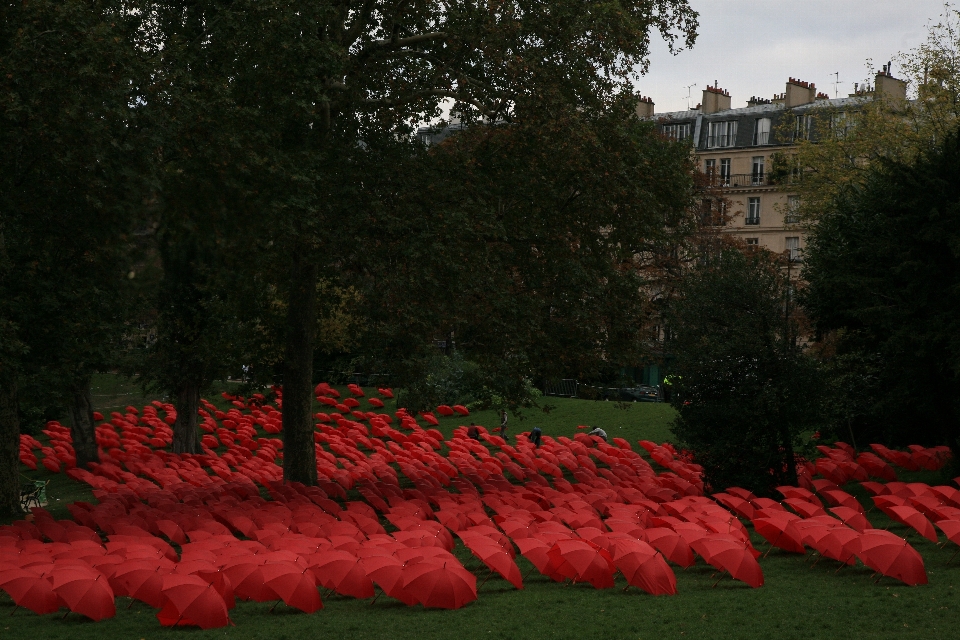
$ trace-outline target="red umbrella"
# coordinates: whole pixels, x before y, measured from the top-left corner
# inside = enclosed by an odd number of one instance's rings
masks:
[[[53,589],[51,583],[40,573],[20,568],[5,569],[0,576],[0,589],[6,592],[13,600],[17,607],[24,607],[40,615],[55,612],[65,604]]]
[[[518,589],[523,589],[522,576],[513,558],[495,541],[484,536],[468,536],[462,539],[466,547],[492,571],[496,572]]]
[[[373,597],[374,593],[373,583],[366,573],[358,558],[348,552],[337,550],[330,550],[320,552],[311,557],[311,567],[314,571],[321,585],[328,589],[332,589],[341,594],[361,599]]]
[[[860,532],[845,526],[838,526],[829,530],[829,532],[819,540],[817,548],[822,556],[850,565],[855,564],[855,557],[860,548]]]
[[[653,595],[676,595],[676,577],[659,552],[648,544],[643,541],[619,538],[614,541],[613,548],[613,559],[616,566],[627,580],[630,585],[638,587]]]
[[[163,577],[163,605],[157,617],[163,626],[191,625],[206,629],[223,627],[230,624],[227,608],[222,598],[215,588],[198,576],[173,573]]]
[[[806,554],[801,535],[795,524],[800,518],[793,514],[783,511],[765,511],[763,517],[759,517],[753,521],[755,531],[764,537],[773,547],[777,547],[789,552]]]
[[[456,562],[446,562],[440,563],[426,560],[404,568],[404,590],[414,597],[425,607],[457,609],[472,601],[477,599],[476,584],[476,577]]]
[[[539,538],[533,537],[516,539],[515,538],[514,542],[520,550],[521,554],[534,565],[537,570],[542,574],[557,582],[563,581],[564,577],[557,573],[551,565],[551,560],[548,554],[552,544]]]
[[[714,534],[696,541],[693,545],[694,550],[703,557],[708,564],[727,572],[735,579],[745,582],[755,589],[762,586],[764,582],[763,573],[756,559],[744,543],[730,536],[719,534]]]
[[[886,576],[898,579],[909,585],[927,584],[927,579],[922,558],[907,541],[885,530],[867,529],[860,537],[860,549],[857,555],[865,565]]]
[[[323,607],[316,585],[316,578],[310,569],[300,567],[295,564],[286,562],[264,564],[260,569],[265,586],[273,590],[284,603],[307,613],[313,613]]]
[[[608,552],[592,542],[585,540],[570,539],[557,541],[548,552],[551,567],[554,572],[571,579],[575,582],[588,582],[596,588],[612,588],[614,584],[613,575],[616,569],[612,558]]]
[[[417,599],[403,589],[403,576],[404,562],[391,555],[370,555],[360,559],[361,565],[369,578],[377,584],[385,594],[400,601],[407,605],[411,606],[417,603]]]
[[[892,518],[912,528],[926,538],[934,542],[938,542],[938,537],[931,522],[921,513],[917,509],[905,505],[889,507],[886,511]]]
[[[122,584],[122,593],[139,600],[155,608],[160,608],[162,604],[161,590],[162,586],[162,576],[172,572],[168,567],[156,561],[133,560],[119,566],[110,581],[111,585]]]
[[[643,530],[643,540],[660,551],[667,560],[685,568],[692,566],[695,561],[694,555],[686,541],[674,530],[662,527]]]
[[[834,514],[843,522],[857,531],[862,532],[867,529],[874,527],[862,512],[849,507],[841,506],[837,506],[828,509]]]
[[[235,594],[239,599],[261,602],[268,602],[276,599],[275,593],[264,585],[261,569],[262,563],[251,556],[241,556],[229,561],[222,569],[223,573],[229,580]]]
[[[98,572],[90,568],[85,569],[75,565],[69,566],[56,566],[50,575],[53,589],[71,611],[81,614],[95,621],[113,617],[115,613],[114,593],[107,580]]]

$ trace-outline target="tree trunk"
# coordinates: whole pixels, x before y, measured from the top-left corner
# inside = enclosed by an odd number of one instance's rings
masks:
[[[174,453],[188,453],[195,454],[201,452],[199,443],[197,418],[200,398],[199,386],[194,383],[186,383],[178,390],[176,401],[177,418],[173,426],[173,438],[172,449]]]
[[[317,480],[316,459],[313,434],[312,404],[313,400],[313,356],[317,317],[316,296],[317,266],[300,250],[294,249],[292,259],[291,284],[289,296],[288,313],[287,341],[284,365],[282,419],[284,449],[283,468],[285,482],[298,482],[308,485],[315,485]]]
[[[21,514],[20,501],[19,449],[20,429],[18,412],[17,389],[15,381],[11,381],[4,383],[0,383],[0,519]]]
[[[95,438],[93,411],[90,388],[91,376],[86,376],[71,385],[70,413],[71,421],[71,434],[76,455],[78,468],[85,469],[90,462],[99,462],[99,453]]]

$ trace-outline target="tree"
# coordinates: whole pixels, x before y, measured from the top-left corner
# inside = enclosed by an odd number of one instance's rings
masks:
[[[875,406],[865,436],[903,444],[947,444],[960,457],[960,408],[957,403],[960,380],[958,365],[960,325],[956,315],[960,261],[960,188],[956,177],[960,174],[960,138],[956,131],[909,162],[881,160],[870,166],[863,184],[847,187],[821,216],[809,240],[804,275],[810,284],[803,303],[821,332],[842,331],[839,353],[865,354],[880,362]]]
[[[381,233],[362,263],[368,282],[372,339],[381,359],[404,385],[418,381],[437,350],[434,339],[453,340],[464,358],[479,365],[482,382],[512,405],[523,402],[530,378],[594,375],[604,367],[628,365],[649,356],[649,330],[655,314],[651,301],[652,291],[663,277],[661,261],[675,252],[692,230],[689,207],[694,189],[688,149],[657,136],[654,127],[637,119],[628,100],[613,101],[602,111],[588,113],[561,102],[539,101],[534,114],[519,110],[517,122],[487,127],[479,124],[451,136],[414,162],[420,176],[411,176],[406,187],[392,185],[376,216]]]
[[[779,258],[764,252],[745,252],[733,245],[719,245],[703,256],[699,265],[684,277],[667,317],[671,338],[666,346],[676,358],[671,368],[674,390],[671,402],[678,412],[674,432],[705,469],[705,481],[717,491],[736,484],[767,495],[778,485],[796,483],[795,452],[803,434],[817,425],[817,364],[798,346],[798,319],[791,302],[792,286]]]
[[[411,124],[439,116],[442,99],[457,100],[471,120],[511,121],[539,96],[554,94],[588,112],[596,111],[613,93],[627,91],[635,68],[646,64],[651,30],[657,29],[672,48],[679,38],[688,45],[695,39],[696,15],[684,0],[623,0],[611,3],[552,2],[547,4],[522,1],[491,5],[469,2],[409,4],[372,0],[349,2],[156,2],[158,53],[162,60],[158,93],[150,100],[169,109],[171,142],[163,148],[168,171],[213,178],[229,203],[233,218],[260,224],[241,228],[272,241],[272,249],[285,266],[285,283],[276,283],[287,314],[283,368],[284,404],[284,475],[289,480],[313,483],[316,476],[311,405],[319,278],[333,281],[356,248],[350,242],[371,237],[362,224],[363,185],[381,142],[409,134]]]
[[[139,84],[137,41],[143,15],[114,2],[40,2],[6,3],[0,10],[0,155],[0,243],[0,326],[4,331],[3,389],[0,393],[0,439],[3,443],[0,511],[19,511],[18,462],[15,451],[19,436],[18,391],[28,381],[41,380],[54,389],[51,396],[71,408],[73,438],[79,465],[96,458],[89,384],[90,374],[111,357],[111,349],[123,327],[122,301],[117,297],[127,276],[128,233],[137,226],[134,206],[143,163],[137,142]]]

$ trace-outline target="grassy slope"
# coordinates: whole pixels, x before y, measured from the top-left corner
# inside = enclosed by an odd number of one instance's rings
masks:
[[[307,616],[282,607],[268,614],[271,604],[240,603],[231,616],[237,627],[210,631],[162,629],[154,617],[155,611],[141,603],[118,597],[118,617],[94,624],[76,615],[53,614],[41,617],[21,610],[10,616],[14,604],[0,593],[0,627],[13,638],[33,637],[74,639],[166,637],[291,639],[323,635],[350,638],[446,638],[456,635],[465,638],[637,638],[660,637],[695,638],[828,638],[851,637],[956,638],[960,615],[956,592],[960,587],[960,562],[946,565],[956,546],[949,542],[943,550],[874,510],[867,515],[874,524],[906,537],[924,557],[931,584],[913,589],[888,578],[874,584],[870,571],[861,567],[837,569],[837,563],[824,561],[811,568],[814,555],[798,556],[775,550],[761,562],[767,585],[756,590],[726,579],[713,589],[713,571],[701,563],[685,571],[677,568],[678,596],[657,598],[622,588],[598,591],[584,585],[560,586],[534,572],[528,574],[525,591],[518,592],[498,577],[483,585],[478,601],[458,611],[426,611],[419,607],[408,608],[383,596],[376,604],[335,596],[325,599],[326,610]],[[620,410],[615,403],[548,399],[555,408],[549,414],[526,412],[524,421],[511,416],[512,435],[538,425],[549,435],[571,435],[579,423],[599,426],[632,442],[642,438],[658,441],[669,439],[670,407],[639,403]],[[62,476],[52,476],[51,495],[61,501],[56,517],[65,517],[64,505],[71,500],[89,499],[89,492]],[[466,419],[442,419],[440,428],[447,436],[456,425],[472,421],[490,427],[499,424],[494,412],[481,412]],[[457,554],[482,580],[486,570],[459,545]],[[911,474],[903,480],[941,483],[935,474]],[[845,487],[866,505],[871,504],[858,484]],[[526,575],[532,565],[518,556],[519,567]],[[766,542],[754,535],[756,548],[766,550]]]

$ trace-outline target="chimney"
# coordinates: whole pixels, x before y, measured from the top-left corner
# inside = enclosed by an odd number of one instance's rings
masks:
[[[640,96],[636,108],[636,114],[640,119],[651,118],[654,116],[654,103],[652,99],[653,98]]]
[[[892,103],[903,103],[906,99],[906,89],[907,85],[906,81],[898,79],[892,76],[892,63],[888,63],[875,77],[875,95]]]
[[[729,109],[731,108],[731,100],[729,92],[722,89],[717,86],[717,81],[715,81],[714,86],[707,86],[702,93],[702,113],[706,115]]]
[[[753,107],[763,105],[771,104],[771,100],[762,98],[763,97],[752,96],[747,102],[747,107]]]
[[[786,84],[785,95],[785,107],[790,108],[807,104],[814,102],[817,94],[815,84],[806,82],[790,77]]]

